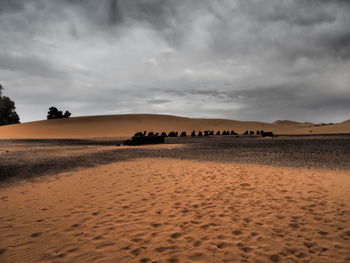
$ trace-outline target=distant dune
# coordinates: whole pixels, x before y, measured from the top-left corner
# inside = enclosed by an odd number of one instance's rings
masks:
[[[283,125],[296,125],[301,123],[293,121],[287,120],[278,120],[276,121],[272,124]]]
[[[350,120],[338,124],[328,125],[330,124],[318,125],[310,123],[301,123],[284,120],[271,123],[239,121],[222,119],[206,119],[190,118],[167,115],[139,114],[128,114],[126,115],[92,116],[84,117],[75,117],[67,119],[46,120],[5,126],[0,127],[0,139],[12,139],[19,138],[23,139],[50,138],[77,138],[128,137],[139,131],[159,131],[157,132],[182,131],[190,132],[193,130],[234,130],[239,133],[243,133],[246,130],[259,130],[272,131],[278,134],[323,134],[350,133]]]

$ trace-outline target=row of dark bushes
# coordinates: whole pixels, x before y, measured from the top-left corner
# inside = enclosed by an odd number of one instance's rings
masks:
[[[256,132],[254,131],[248,131],[248,130],[244,132],[243,135],[254,135],[254,134],[258,135],[262,135],[266,133],[268,133],[263,130],[257,130]]]
[[[157,132],[149,132],[145,131],[143,132],[138,132],[130,139],[123,142],[123,145],[137,145],[152,144],[156,144],[165,143],[165,137],[186,137],[187,133],[184,131],[180,133],[176,131],[172,131],[167,134],[166,132],[159,133]],[[195,130],[191,132],[191,137],[196,137],[194,136],[202,137],[200,136],[221,135],[238,135],[234,130],[228,131],[217,131],[216,133],[212,130],[207,130],[203,132],[199,130],[197,134]],[[261,137],[270,136],[274,136],[272,132],[257,131],[256,134],[263,136]],[[243,134],[246,135],[254,135],[255,131],[247,131]]]
[[[167,134],[166,132],[160,132],[162,133],[154,132],[149,132],[145,131],[143,132],[139,132],[135,133],[135,137],[153,136],[172,137],[186,137],[187,133],[184,131],[180,133],[176,131],[172,131]],[[194,129],[189,136],[195,137],[196,136],[201,137],[201,136],[220,135],[238,135],[234,130],[228,131],[219,131],[215,132],[212,130],[200,131],[196,132]],[[253,135],[255,134],[260,135],[264,135],[269,136],[266,134],[274,134],[271,132],[264,132],[263,130],[259,130],[255,132],[253,131],[244,131],[246,132],[242,135]]]
[[[187,132],[184,131],[180,133],[176,131],[172,131],[167,134],[166,132],[160,132],[162,133],[154,132],[149,132],[145,131],[143,132],[138,132],[133,135],[137,137],[152,136],[172,137],[185,137],[187,136]],[[190,136],[194,137],[197,136],[202,137],[200,136],[205,136],[214,135],[214,132],[213,130],[208,130],[201,132],[203,131],[198,131],[198,133],[197,134],[195,130],[191,132]],[[237,133],[232,130],[230,131],[217,131],[215,134],[218,135],[237,135]]]

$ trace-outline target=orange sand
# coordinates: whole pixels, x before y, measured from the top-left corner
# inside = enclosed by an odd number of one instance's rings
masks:
[[[350,175],[348,171],[332,171],[239,164],[229,164],[161,159],[146,159],[117,163],[46,177],[0,189],[0,262],[135,262],[326,262],[350,262]]]
[[[273,123],[251,122],[247,122],[219,119],[195,119],[167,115],[135,114],[128,115],[93,116],[91,117],[78,117],[67,119],[50,120],[33,122],[0,127],[0,139],[27,138],[37,138],[41,139],[48,138],[82,138],[105,137],[130,137],[137,131],[156,131],[160,132],[165,131],[185,131],[189,133],[193,130],[233,130],[242,133],[246,130],[259,130],[272,131],[279,134],[321,134],[350,133],[350,121],[333,125],[317,126],[311,123],[300,123],[288,121],[280,121]]]

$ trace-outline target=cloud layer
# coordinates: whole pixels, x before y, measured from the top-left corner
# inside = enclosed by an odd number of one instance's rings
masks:
[[[306,1],[278,0],[137,0],[133,1],[125,0],[63,0],[57,1],[35,0],[1,0],[0,5],[0,81],[5,88],[4,93],[15,99],[22,121],[44,119],[48,108],[53,105],[69,110],[75,115],[92,115],[130,113],[160,113],[200,117],[230,118],[231,119],[273,121],[277,119],[290,119],[302,121],[338,121],[350,119],[350,2],[345,0],[312,0]]]

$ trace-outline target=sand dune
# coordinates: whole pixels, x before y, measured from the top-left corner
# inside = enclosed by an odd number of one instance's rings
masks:
[[[166,115],[138,114],[131,114],[127,115],[94,116],[88,117],[76,117],[68,119],[48,120],[6,126],[0,127],[0,139],[23,138],[85,138],[108,137],[128,137],[132,135],[137,131],[164,131],[168,132],[172,130],[190,132],[193,130],[205,130],[209,129],[216,130],[234,130],[242,134],[246,130],[259,130],[272,131],[279,134],[315,134],[350,133],[350,128],[349,121],[339,124],[318,126],[308,123],[300,123],[289,121],[278,121],[274,123],[248,122],[220,119],[198,119],[181,117]]]
[[[123,162],[60,174],[56,177],[41,178],[36,182],[23,183],[0,190],[0,262],[122,262],[293,262],[349,262],[350,245],[349,172],[265,166],[172,160],[168,159],[143,159]]]
[[[297,122],[288,120],[278,120],[274,122],[273,123],[273,124],[280,125],[297,125],[301,123]],[[310,124],[312,125],[311,122]]]

